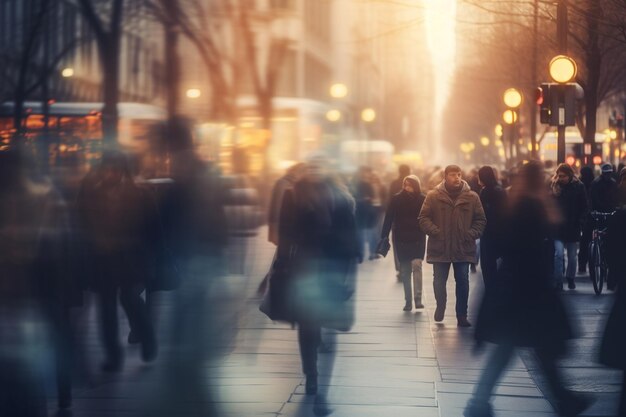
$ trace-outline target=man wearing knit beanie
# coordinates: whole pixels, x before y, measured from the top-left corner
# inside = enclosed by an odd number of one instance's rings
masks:
[[[445,168],[443,181],[433,190],[428,193],[423,205],[418,219],[420,227],[429,237],[427,244],[427,262],[433,264],[434,274],[434,280],[433,284],[437,306],[433,319],[438,322],[442,321],[444,317],[447,299],[446,284],[450,267],[452,263],[456,285],[456,306],[457,326],[462,327],[471,327],[467,317],[469,290],[469,264],[474,261],[476,252],[476,241],[482,233],[486,224],[486,219],[482,205],[478,196],[462,178],[461,168],[455,165],[450,165]]]

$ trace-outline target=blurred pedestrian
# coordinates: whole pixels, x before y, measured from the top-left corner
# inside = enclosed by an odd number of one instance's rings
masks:
[[[424,257],[426,242],[426,237],[419,227],[418,217],[426,196],[421,192],[421,184],[419,178],[415,175],[407,175],[404,180],[403,189],[392,197],[386,212],[381,233],[381,239],[388,239],[392,230],[393,247],[400,264],[400,276],[404,286],[405,305],[403,311],[412,311],[414,300],[416,309],[424,308],[422,301],[422,264]]]
[[[77,199],[77,204],[83,231],[88,240],[91,270],[90,284],[99,299],[101,334],[106,357],[101,369],[108,372],[120,371],[123,363],[123,353],[119,339],[117,304],[118,295],[130,325],[129,343],[141,343],[142,360],[153,361],[157,354],[157,343],[153,326],[144,300],[141,296],[150,280],[154,279],[156,259],[152,244],[153,220],[157,215],[154,203],[144,191],[137,187],[131,175],[125,155],[118,151],[106,151],[99,166],[84,178]]]
[[[0,366],[0,415],[25,417],[48,416],[45,392],[45,353],[51,350],[54,355],[59,409],[65,409],[71,407],[72,346],[72,329],[70,325],[70,308],[82,303],[80,286],[70,267],[70,231],[67,205],[47,178],[34,178],[24,151],[13,148],[0,152]]]
[[[302,177],[305,172],[306,165],[303,163],[296,163],[287,170],[284,176],[278,179],[274,185],[272,192],[268,215],[268,223],[269,227],[268,236],[268,240],[275,245],[278,246],[278,227],[280,215],[280,209],[285,191],[292,188],[295,183]]]
[[[622,384],[617,417],[626,417],[626,335],[624,331],[626,327],[626,259],[623,255],[626,250],[626,208],[621,208],[613,217],[610,224],[609,245],[614,261],[611,266],[618,272],[614,274],[617,291],[615,300],[607,321],[600,349],[600,362],[609,367],[622,370]],[[624,167],[620,174],[626,170]]]
[[[503,223],[505,237],[502,241],[502,263],[498,270],[498,275],[490,290],[486,292],[479,312],[475,335],[478,346],[485,342],[496,343],[496,348],[492,352],[464,412],[465,417],[488,417],[493,415],[490,399],[494,388],[508,364],[516,347],[533,347],[540,368],[555,398],[559,415],[576,416],[588,407],[589,401],[564,389],[562,378],[556,365],[556,358],[565,352],[566,341],[572,337],[572,330],[564,307],[551,285],[552,269],[550,240],[560,221],[560,213],[546,191],[542,164],[533,160],[523,166],[512,187],[506,218]]]
[[[585,273],[587,267],[589,255],[589,251],[588,249],[591,238],[593,223],[589,209],[582,230],[578,256],[578,273]],[[592,168],[587,166],[583,166],[580,171],[580,181],[584,184],[587,200],[587,206],[591,208],[591,185],[594,180],[594,176]]]
[[[365,166],[361,166],[353,179],[351,192],[356,202],[356,222],[359,233],[359,240],[361,247],[360,253],[366,254],[365,249],[366,245],[370,246],[370,230],[374,227],[376,219],[376,212],[373,203],[375,196],[375,191],[371,180],[372,172],[372,168]],[[369,246],[369,260],[377,256],[376,247]]]
[[[427,262],[433,264],[434,274],[433,286],[437,305],[433,319],[438,322],[443,321],[447,300],[446,284],[451,264],[453,266],[456,285],[456,309],[457,323],[459,327],[471,327],[467,317],[469,290],[469,264],[475,260],[476,252],[476,240],[481,236],[486,224],[485,214],[478,195],[470,190],[469,185],[463,180],[460,166],[450,165],[444,169],[444,180],[433,190],[428,193],[419,215],[419,223],[421,230],[429,236],[427,248]]]
[[[558,290],[563,290],[563,278],[567,279],[568,289],[576,289],[575,278],[577,266],[578,245],[580,241],[582,230],[588,211],[585,187],[575,175],[574,170],[567,164],[563,163],[558,165],[551,186],[552,193],[555,198],[563,216],[563,221],[558,230],[554,244],[555,248],[554,275],[555,285]],[[565,251],[567,254],[567,266],[564,272]]]
[[[404,178],[411,174],[411,170],[410,166],[405,164],[401,164],[398,168],[398,172],[399,176],[390,183],[389,188],[388,196],[390,201],[397,194],[402,191],[403,188]],[[403,281],[400,275],[400,264],[398,259],[397,252],[394,245],[392,248],[394,259],[394,264],[396,272],[396,277],[399,283]]]
[[[500,256],[500,241],[502,237],[502,224],[507,204],[507,194],[500,186],[496,176],[495,170],[490,166],[484,166],[479,169],[478,174],[479,183],[483,187],[480,193],[480,198],[485,214],[487,222],[483,233],[480,239],[480,262],[485,289],[488,290],[494,279],[496,279],[497,267],[496,261]]]
[[[608,213],[613,211],[617,204],[617,183],[613,177],[613,166],[610,164],[603,164],[601,168],[601,174],[592,183],[590,190],[591,210],[601,212]]]
[[[320,155],[308,160],[306,176],[294,184],[293,190],[286,190],[281,209],[276,269],[287,270],[285,274],[272,276],[270,280],[270,291],[275,290],[280,294],[272,308],[281,312],[279,319],[298,324],[298,336],[303,372],[306,376],[305,392],[308,396],[317,394],[313,411],[318,415],[325,415],[330,413],[324,394],[318,393],[318,350],[321,340],[321,328],[327,328],[342,331],[349,330],[355,318],[351,299],[355,290],[356,262],[363,257],[359,247],[354,211],[355,203],[347,188],[327,171],[325,159]],[[331,375],[332,365],[324,373]],[[326,360],[333,361],[328,355]]]
[[[374,218],[371,227],[368,229],[367,234],[368,245],[370,249],[370,254],[369,259],[371,260],[376,259],[382,256],[376,252],[377,246],[379,239],[379,231],[381,227],[383,214],[387,203],[387,188],[383,185],[379,176],[376,172],[372,172],[370,179],[371,184],[374,192],[372,202],[372,214]]]

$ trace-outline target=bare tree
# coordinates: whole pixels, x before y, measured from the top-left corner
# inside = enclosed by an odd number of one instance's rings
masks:
[[[124,4],[124,0],[79,0],[82,14],[94,33],[97,45],[103,77],[102,82],[103,107],[102,114],[102,126],[104,143],[110,145],[117,144],[118,128],[118,113],[117,106],[119,99],[119,68]]]

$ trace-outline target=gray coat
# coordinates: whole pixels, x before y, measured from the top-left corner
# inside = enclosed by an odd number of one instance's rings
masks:
[[[427,247],[427,263],[446,262],[474,262],[476,255],[476,245],[475,240],[480,237],[486,225],[486,219],[483,208],[478,195],[471,190],[467,182],[463,181],[461,194],[453,201],[442,182],[431,191],[427,195],[418,218],[420,229],[429,236]]]

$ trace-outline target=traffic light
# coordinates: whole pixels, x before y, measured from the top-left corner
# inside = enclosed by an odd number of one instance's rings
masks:
[[[545,124],[549,123],[550,114],[550,110],[547,104],[549,101],[549,84],[544,83],[539,87],[536,88],[535,94],[535,98],[536,102],[539,107],[540,123]]]

